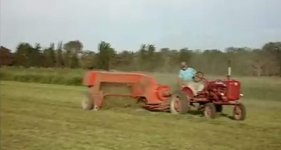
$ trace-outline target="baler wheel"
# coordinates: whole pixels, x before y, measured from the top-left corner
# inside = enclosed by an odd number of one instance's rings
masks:
[[[204,112],[204,116],[208,118],[214,119],[216,116],[216,108],[214,104],[212,103],[209,103],[205,104]]]
[[[85,96],[84,101],[83,99],[81,105],[83,110],[92,110],[94,107],[93,99],[90,93],[87,93]]]
[[[173,93],[170,101],[170,112],[173,114],[182,114],[187,113],[190,109],[190,105],[189,107],[190,103],[188,97],[181,91],[176,91],[175,93],[174,91],[174,95]]]
[[[239,105],[235,105],[233,109],[233,118],[236,120],[244,120],[246,117],[246,107],[242,104],[237,104]]]

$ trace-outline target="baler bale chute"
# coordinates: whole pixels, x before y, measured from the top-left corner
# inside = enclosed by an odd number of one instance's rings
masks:
[[[89,99],[83,102],[82,105],[83,109],[91,110],[90,109],[98,110],[102,108],[105,97],[110,96],[125,96],[134,98],[138,102],[143,102],[143,107],[149,110],[156,111],[169,111],[169,101],[171,93],[170,87],[166,85],[159,85],[155,79],[147,75],[136,73],[114,72],[94,71],[90,71],[84,76],[83,84],[88,87],[89,91],[88,95]],[[121,84],[125,85],[130,89],[130,93],[128,94],[109,93],[105,93],[101,88],[104,84]]]

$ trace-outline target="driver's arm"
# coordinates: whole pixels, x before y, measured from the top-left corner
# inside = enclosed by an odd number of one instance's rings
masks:
[[[193,77],[196,75],[197,71],[193,68],[192,69]]]

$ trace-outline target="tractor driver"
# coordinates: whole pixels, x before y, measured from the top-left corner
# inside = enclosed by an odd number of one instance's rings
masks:
[[[204,84],[199,81],[195,80],[197,71],[194,69],[188,66],[186,62],[181,62],[181,71],[180,69],[178,79],[178,83],[180,87],[180,88],[187,87],[188,87],[193,91],[194,95],[197,95],[198,92],[203,90],[204,88]]]

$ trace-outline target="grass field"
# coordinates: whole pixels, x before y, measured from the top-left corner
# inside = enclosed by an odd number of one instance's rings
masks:
[[[0,81],[1,115],[1,136],[0,138],[1,150],[37,150],[42,149],[47,150],[60,150],[64,149],[71,150],[101,150],[114,149],[129,150],[133,149],[148,150],[164,149],[169,150],[226,149],[256,149],[274,149],[279,150],[281,147],[281,78],[254,78],[244,77],[239,79],[242,81],[245,97],[243,100],[247,108],[247,117],[245,121],[234,121],[223,115],[213,120],[206,119],[200,115],[173,115],[168,113],[156,112],[149,112],[138,107],[131,100],[118,98],[106,100],[108,104],[113,103],[115,105],[109,105],[103,110],[97,112],[81,110],[80,103],[86,90],[83,86],[73,86],[5,81]],[[174,75],[166,74],[153,74],[161,83],[173,85],[174,79]],[[225,109],[225,114],[231,114],[231,109]],[[131,104],[131,107],[123,107],[126,103]]]

